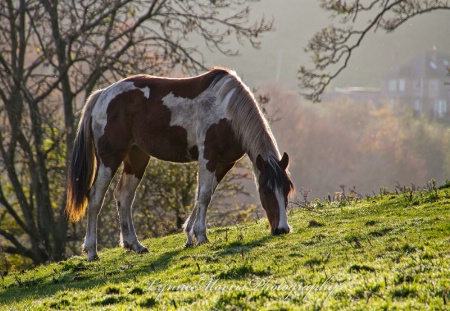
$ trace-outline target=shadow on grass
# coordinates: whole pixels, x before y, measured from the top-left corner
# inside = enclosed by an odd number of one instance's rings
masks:
[[[273,240],[282,238],[282,236],[277,236],[267,235],[257,240],[245,241],[246,242],[237,240],[226,244],[222,246],[218,246],[222,249],[221,250],[218,255],[228,255],[233,254],[240,253],[243,249],[246,250],[256,247],[264,246],[267,242],[269,242]]]
[[[80,270],[76,269],[66,268],[68,261],[59,263],[55,269],[60,271],[36,278],[28,276],[32,271],[28,272],[27,281],[25,277],[18,274],[14,276],[16,283],[2,289],[0,293],[0,303],[6,304],[31,298],[38,299],[55,295],[60,290],[70,291],[72,289],[88,289],[104,285],[108,283],[115,283],[126,282],[130,280],[135,279],[140,275],[151,274],[160,271],[166,270],[171,260],[185,249],[183,247],[175,250],[163,253],[155,259],[148,258],[148,263],[140,264],[146,261],[147,254],[140,255],[130,252],[126,252],[109,260],[103,260],[87,263],[83,260],[85,268]],[[136,260],[130,256],[140,256],[139,265],[129,264],[132,260]]]
[[[86,262],[85,258],[77,258],[58,263],[53,270],[55,272],[34,279],[31,271],[23,275],[10,276],[15,278],[16,282],[0,290],[0,303],[7,304],[32,298],[37,299],[53,296],[59,291],[84,290],[102,286],[111,283],[125,283],[131,280],[136,280],[141,276],[159,273],[167,270],[173,259],[186,249],[181,247],[162,253],[155,258],[153,253],[138,255],[131,252],[121,252],[95,262]],[[241,256],[242,252],[246,252],[255,247],[264,246],[266,243],[283,237],[268,235],[259,239],[244,242],[239,240],[231,242],[222,241],[218,244],[214,243],[209,244],[211,249],[218,250],[217,256],[235,255]],[[234,271],[225,271],[223,277],[228,279],[241,278],[246,274],[265,274],[265,271],[255,271],[245,265]]]
[[[241,280],[249,276],[260,277],[265,277],[271,275],[270,269],[262,268],[255,268],[252,263],[253,262],[247,260],[247,252],[256,247],[262,247],[271,242],[279,240],[284,238],[284,236],[275,236],[268,234],[256,240],[247,241],[247,242],[237,240],[223,246],[222,247],[218,254],[219,256],[232,255],[239,257],[235,266],[224,267],[224,270],[217,275],[218,279],[235,280]]]
[[[140,276],[154,274],[165,271],[176,256],[185,251],[185,247],[181,247],[162,253],[155,258],[153,253],[138,255],[131,252],[122,251],[118,253],[94,262],[86,262],[85,258],[76,258],[58,263],[53,269],[54,273],[48,273],[44,276],[33,278],[33,269],[23,275],[17,274],[13,276],[16,282],[0,290],[0,302],[5,304],[22,301],[30,298],[37,299],[53,296],[58,292],[63,290],[68,291],[72,289],[85,290],[101,286],[110,283],[125,283],[131,280],[137,280]],[[242,241],[224,242],[219,244],[211,243],[211,248],[220,250],[217,256],[234,255],[241,256],[242,251],[246,251],[254,247],[262,246],[268,242],[281,237],[268,235],[260,239],[246,242]],[[249,270],[244,267],[238,271],[231,271],[223,277],[230,278],[241,278],[245,273],[258,274],[257,271]]]

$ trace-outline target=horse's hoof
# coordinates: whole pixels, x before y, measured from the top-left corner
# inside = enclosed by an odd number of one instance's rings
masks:
[[[193,236],[189,236],[189,234],[186,235],[188,236],[186,241],[185,244],[185,248],[189,248],[194,246],[194,240],[195,240]]]
[[[87,259],[89,262],[94,261],[96,261],[100,259],[98,255],[96,254],[92,255],[88,255],[88,259]]]
[[[138,254],[150,253],[149,252],[149,250],[145,247],[139,243],[135,243],[130,247],[128,248]]]
[[[136,251],[137,254],[142,254],[149,253],[149,250],[147,248],[143,247],[141,250]]]
[[[208,238],[204,237],[206,238],[202,238],[198,239],[197,245],[201,245],[204,244],[209,243],[209,242]]]
[[[272,231],[272,235],[279,235],[286,234],[290,232],[290,228],[288,227],[286,228],[277,228],[273,230]]]

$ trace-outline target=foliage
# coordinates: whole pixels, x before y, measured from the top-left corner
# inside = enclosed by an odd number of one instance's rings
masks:
[[[280,147],[288,152],[291,158],[290,170],[298,189],[308,190],[309,200],[316,198],[333,197],[335,192],[343,192],[338,185],[346,184],[348,194],[353,189],[361,196],[372,195],[379,192],[380,186],[394,190],[397,183],[406,184],[424,182],[434,177],[438,183],[444,183],[450,170],[450,134],[446,124],[425,118],[414,117],[412,111],[393,108],[383,103],[378,106],[371,103],[353,102],[349,100],[340,100],[324,102],[320,105],[312,105],[302,102],[296,95],[272,86],[267,86],[266,89],[273,102],[282,102],[284,106],[279,106],[280,115],[283,115],[283,122],[275,123],[272,127]]]
[[[236,40],[258,49],[262,33],[272,30],[272,22],[264,19],[250,20],[250,7],[242,0],[232,0],[197,2],[190,1],[128,0],[108,1],[86,0],[78,1],[64,0],[58,1],[6,0],[0,2],[0,85],[0,207],[0,242],[5,253],[28,257],[34,264],[63,259],[68,248],[75,252],[75,244],[80,234],[80,227],[68,223],[64,213],[65,201],[65,175],[76,131],[76,111],[94,89],[106,86],[126,76],[137,73],[163,75],[176,71],[180,74],[196,72],[203,68],[203,56],[190,39],[194,36],[203,40],[210,49],[231,56],[239,52],[227,48],[228,42]]]
[[[211,309],[226,310],[242,309],[257,310],[309,310],[314,309],[339,310],[346,309],[369,310],[391,309],[406,310],[429,309],[446,310],[449,301],[450,259],[448,249],[450,229],[448,222],[450,215],[450,188],[415,191],[414,195],[426,197],[436,191],[439,198],[432,202],[421,202],[414,206],[407,204],[401,194],[391,193],[345,204],[339,208],[325,201],[324,207],[312,209],[294,209],[289,212],[289,219],[294,231],[287,235],[270,236],[267,221],[254,221],[225,229],[210,230],[210,244],[188,249],[183,247],[184,236],[179,234],[143,241],[151,250],[150,254],[137,255],[119,248],[100,251],[101,261],[87,263],[85,258],[76,256],[66,261],[42,266],[23,272],[12,269],[0,281],[0,308],[7,310],[20,309],[46,310],[105,309],[114,310],[151,308],[170,310],[180,309],[199,310]]]
[[[349,62],[353,51],[359,47],[367,35],[372,31],[382,30],[388,33],[393,31],[411,19],[421,14],[432,12],[438,10],[450,10],[449,1],[435,0],[426,0],[422,1],[412,0],[378,0],[364,1],[354,0],[350,1],[332,0],[321,0],[321,7],[330,14],[334,22],[313,35],[305,49],[311,56],[312,67],[301,66],[299,70],[299,82],[302,93],[306,98],[315,101],[320,101],[320,97],[327,85],[345,69]]]

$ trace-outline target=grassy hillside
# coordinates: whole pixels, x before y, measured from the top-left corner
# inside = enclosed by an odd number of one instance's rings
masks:
[[[101,261],[87,263],[84,257],[75,257],[63,262],[51,264],[23,272],[11,270],[0,281],[0,310],[71,310],[100,309],[105,310],[174,309],[197,310],[215,309],[220,310],[266,310],[371,309],[450,309],[450,188],[413,193],[405,188],[403,193],[383,195],[358,202],[342,202],[338,204],[318,204],[312,209],[292,209],[289,218],[294,232],[284,236],[270,237],[266,218],[227,229],[209,229],[210,244],[185,250],[183,234],[143,241],[150,250],[150,254],[138,255],[117,248],[100,251]]]

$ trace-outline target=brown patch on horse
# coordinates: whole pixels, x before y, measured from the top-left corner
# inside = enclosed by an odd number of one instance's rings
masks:
[[[126,174],[130,174],[134,175],[137,179],[142,179],[144,173],[147,166],[149,160],[149,156],[137,146],[133,146],[127,155],[124,161],[123,160],[124,166],[123,170]]]
[[[204,144],[204,153],[203,155],[204,159],[208,160],[206,167],[208,171],[216,173],[216,178],[219,182],[238,159],[239,160],[245,154],[230,124],[229,120],[222,118],[219,122],[210,126],[206,133]],[[219,165],[219,169],[217,169]]]
[[[170,126],[171,112],[169,108],[163,105],[162,100],[154,100],[151,92],[149,103],[142,106],[142,112],[135,116],[135,121],[133,125],[132,124],[135,138],[135,143],[147,153],[159,159],[174,162],[188,162],[193,160],[188,149],[187,130],[180,126]]]
[[[198,146],[196,145],[192,147],[189,150],[189,154],[190,154],[192,159],[197,160],[198,160],[199,153],[198,148]]]
[[[107,122],[105,127],[103,136],[98,140],[98,155],[105,166],[111,168],[114,172],[118,167],[130,149],[133,143],[132,136],[132,131],[133,117],[135,113],[139,112],[139,103],[142,101],[143,95],[140,90],[131,90],[119,94],[112,100],[108,103],[107,112]]]

